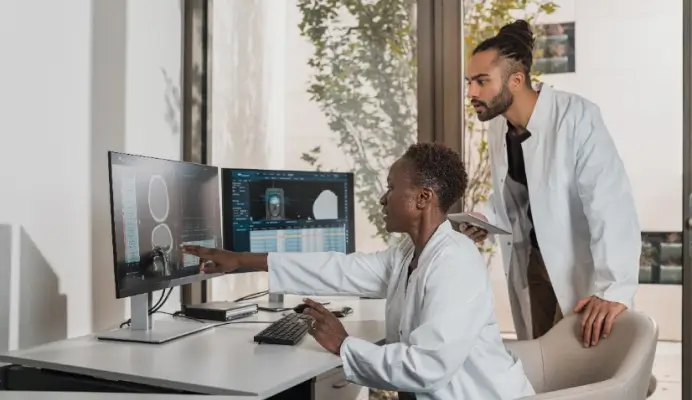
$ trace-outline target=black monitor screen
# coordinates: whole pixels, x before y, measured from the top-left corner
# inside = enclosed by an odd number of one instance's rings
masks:
[[[223,222],[225,249],[233,251],[269,252],[316,252],[331,251],[349,253],[355,251],[353,208],[353,177],[352,173],[224,169],[222,173]]]
[[[198,258],[182,254],[179,245],[187,243],[213,247],[222,247],[222,240],[218,167],[109,152],[112,227],[117,298],[126,297],[200,280]]]

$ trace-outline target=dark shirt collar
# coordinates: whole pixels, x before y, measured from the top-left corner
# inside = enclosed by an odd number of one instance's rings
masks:
[[[507,137],[508,141],[516,142],[517,143],[521,143],[527,139],[531,136],[531,133],[527,130],[526,130],[520,134],[515,134],[515,130],[513,126],[507,120],[507,126],[508,128],[507,133]]]

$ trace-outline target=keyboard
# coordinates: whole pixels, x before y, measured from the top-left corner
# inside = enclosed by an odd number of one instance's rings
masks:
[[[307,332],[313,320],[312,317],[302,314],[292,313],[284,316],[280,319],[276,321],[256,335],[254,337],[254,341],[258,343],[285,345],[295,345],[300,342]]]

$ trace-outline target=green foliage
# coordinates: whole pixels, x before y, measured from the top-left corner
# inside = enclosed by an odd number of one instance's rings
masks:
[[[351,0],[299,0],[298,4],[302,17],[299,27],[302,35],[314,44],[314,52],[308,63],[315,70],[308,91],[313,101],[318,103],[328,120],[330,128],[337,136],[336,144],[346,155],[355,176],[356,198],[381,238],[388,239],[381,216],[379,198],[385,191],[384,177],[391,163],[402,155],[410,144],[415,142],[417,134],[417,65],[415,57],[415,2],[411,0],[389,0],[373,1]],[[323,168],[320,158],[321,148],[317,147],[302,155],[302,160],[319,169]]]
[[[308,62],[314,73],[309,84],[308,92],[324,113],[335,136],[337,146],[342,150],[355,174],[356,199],[377,231],[377,236],[385,240],[389,238],[380,215],[379,197],[385,190],[385,179],[388,168],[417,138],[417,95],[416,0],[297,0],[302,19],[299,24],[300,34],[314,45],[314,51]],[[538,12],[552,13],[556,6],[552,3],[540,0],[465,0],[465,47],[467,54],[481,40],[496,33],[500,26],[512,20],[511,11],[538,6]],[[467,140],[466,157],[471,178],[469,193],[465,200],[466,207],[472,208],[486,198],[489,188],[489,167],[484,129],[476,120],[468,103],[465,109],[466,133],[474,140]],[[303,153],[301,159],[318,170],[325,168],[320,146]]]

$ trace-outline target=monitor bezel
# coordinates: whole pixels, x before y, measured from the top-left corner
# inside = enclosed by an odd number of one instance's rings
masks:
[[[224,197],[226,181],[233,182],[232,176],[234,172],[274,172],[304,174],[306,173],[327,174],[337,174],[346,176],[347,180],[347,190],[346,194],[348,203],[348,216],[347,220],[348,234],[348,240],[346,254],[350,254],[356,252],[355,234],[355,201],[354,172],[330,171],[298,170],[279,169],[241,168],[221,168],[220,175],[221,187],[220,191],[221,203],[220,207],[221,211],[223,238],[227,237],[227,229],[232,229],[232,221],[228,224],[225,216]],[[228,241],[224,240],[224,249],[230,251],[234,251],[232,241]],[[233,274],[251,272],[255,271],[242,268],[233,272]]]
[[[113,188],[113,156],[124,156],[163,161],[180,164],[188,164],[219,169],[220,168],[211,165],[184,161],[167,159],[115,151],[108,151],[108,164],[111,230],[111,238],[113,262],[113,272],[115,286],[116,298],[120,299],[171,288],[205,281],[225,274],[198,274],[166,280],[153,282],[146,282],[132,289],[123,289],[118,278],[118,265],[115,222],[114,197]],[[223,226],[221,226],[221,248],[224,248],[223,231]],[[220,214],[223,215],[222,205],[220,202],[219,206]],[[218,178],[220,186],[221,175],[221,171],[219,171]],[[219,185],[219,196],[221,193],[221,188]]]

